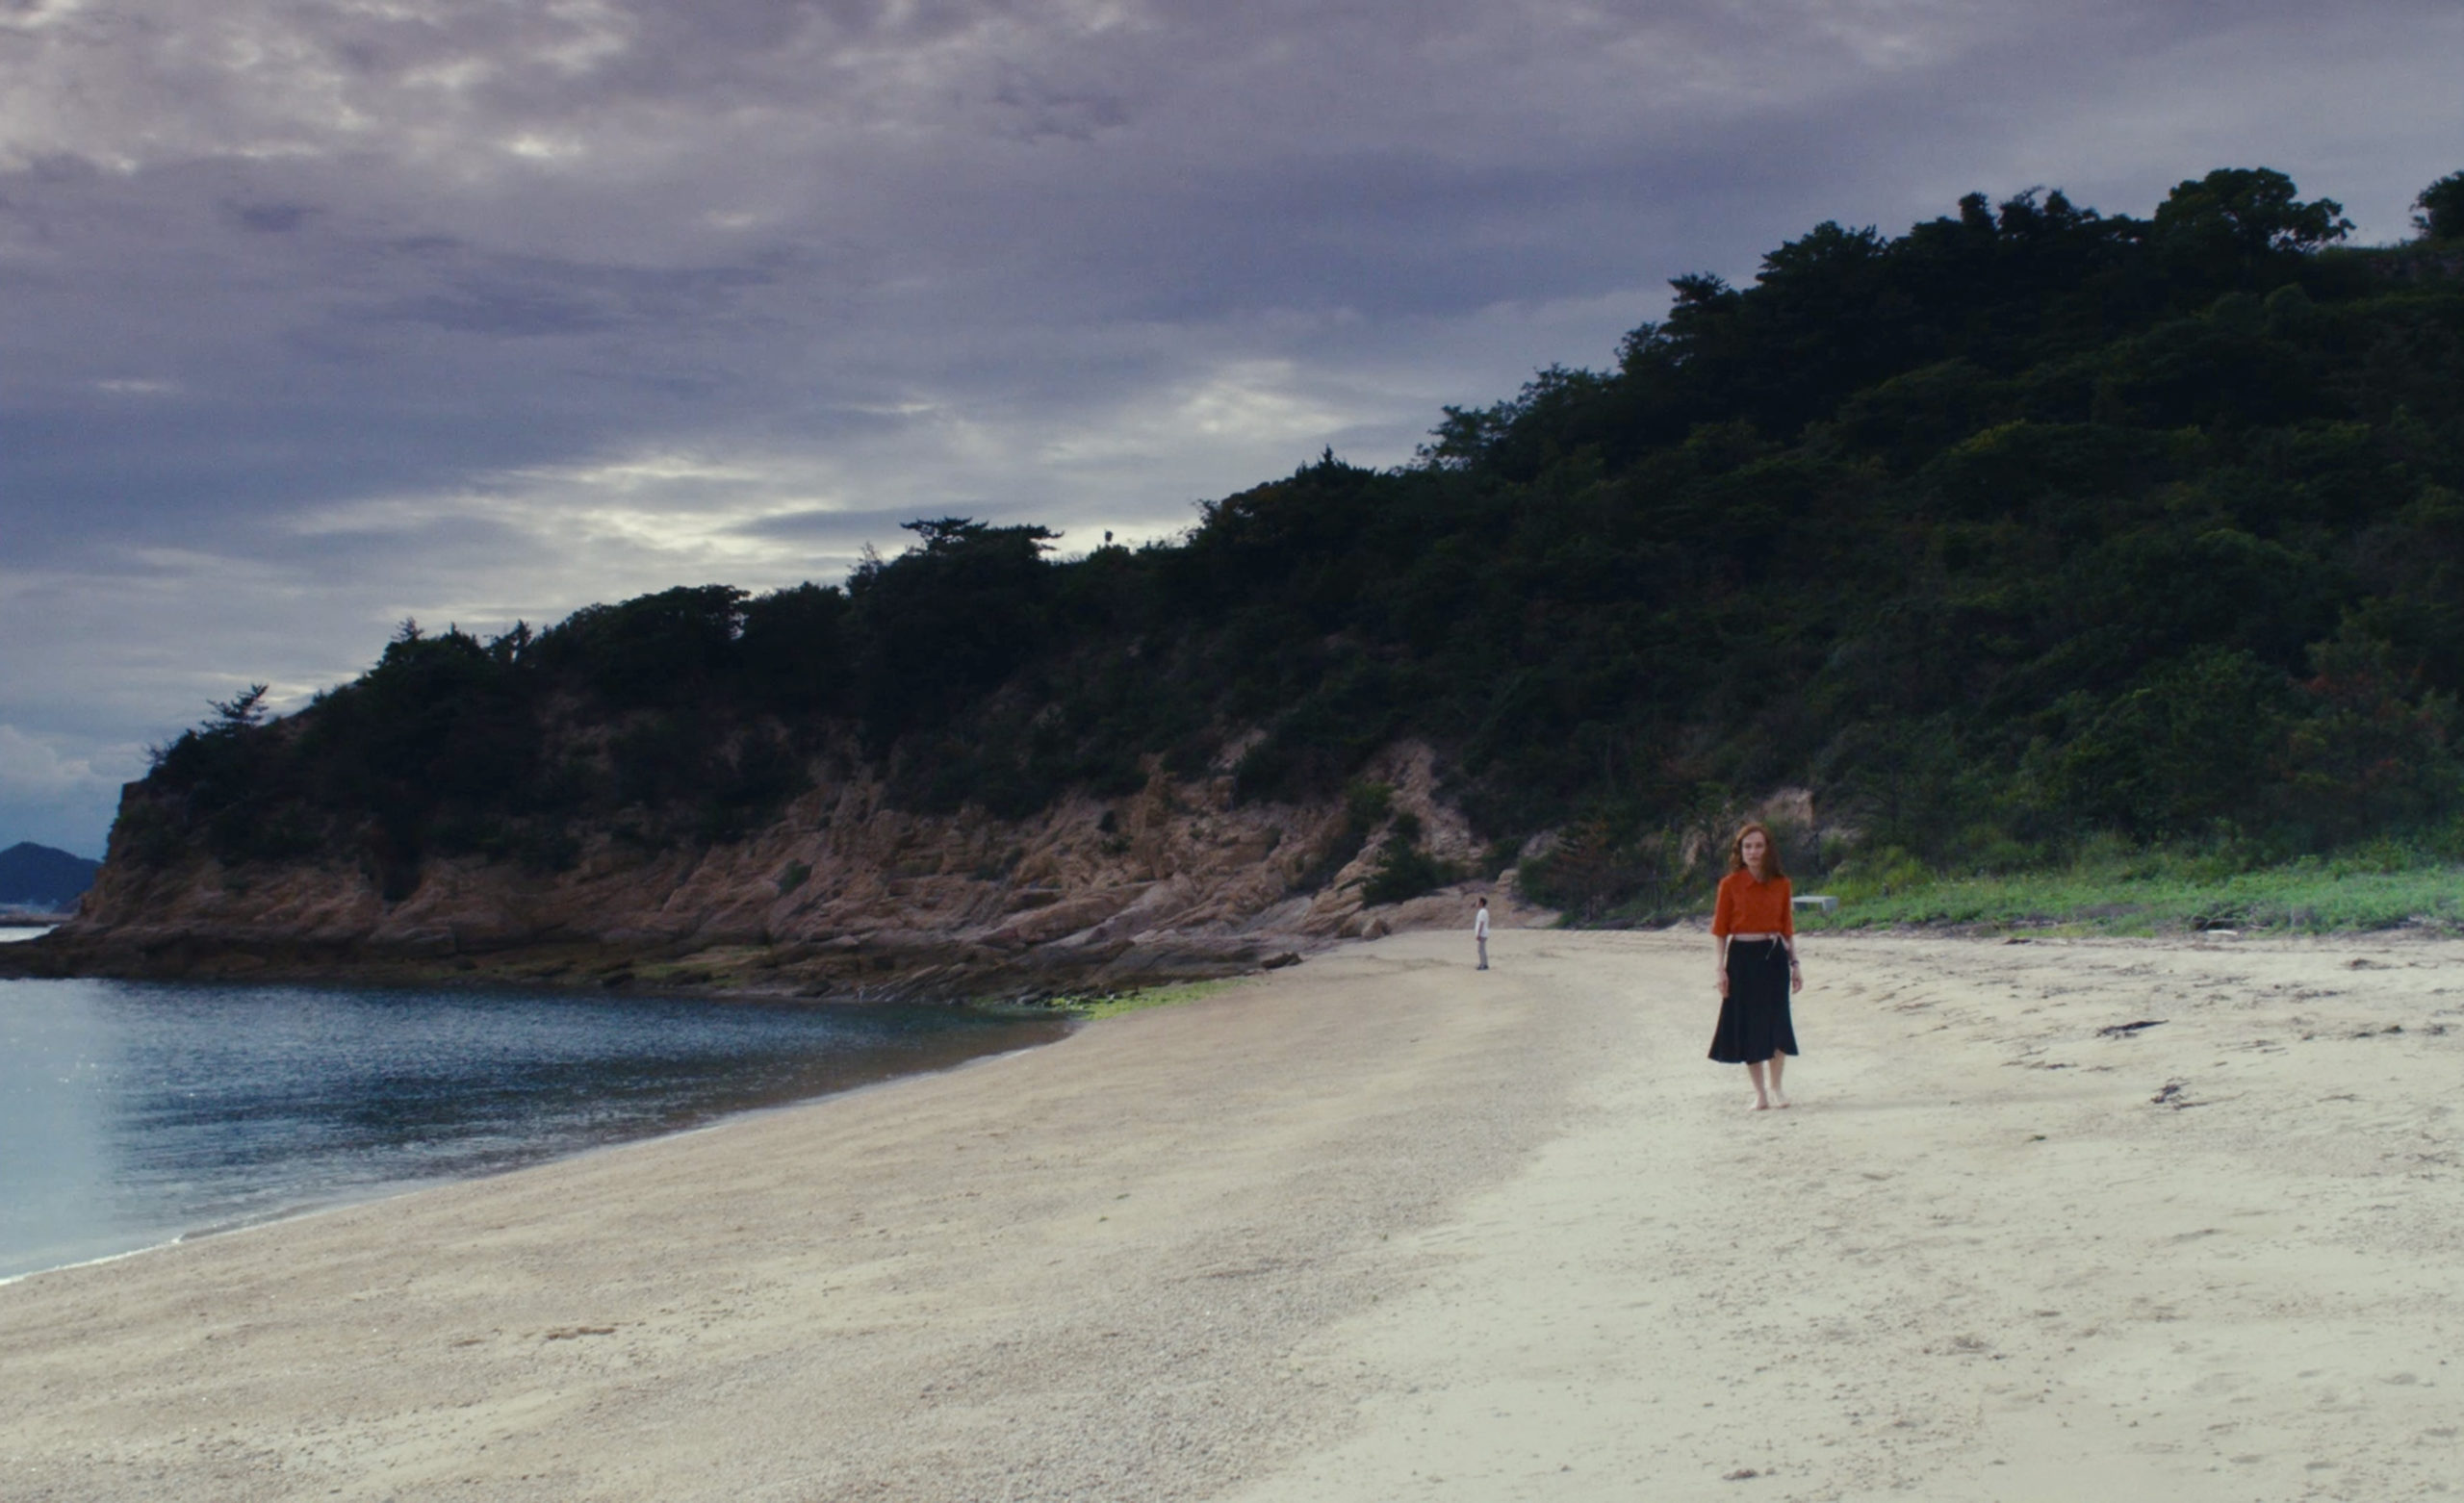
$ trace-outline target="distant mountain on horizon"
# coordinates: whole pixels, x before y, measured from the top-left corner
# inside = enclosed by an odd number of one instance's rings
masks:
[[[102,863],[58,849],[22,841],[0,853],[0,905],[64,909],[70,906],[90,887]]]

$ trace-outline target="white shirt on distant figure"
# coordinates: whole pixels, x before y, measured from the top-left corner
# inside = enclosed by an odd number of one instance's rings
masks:
[[[1490,912],[1486,899],[1481,899],[1476,913],[1474,932],[1477,954],[1477,964],[1476,969],[1484,971],[1488,969],[1487,943],[1490,930]]]

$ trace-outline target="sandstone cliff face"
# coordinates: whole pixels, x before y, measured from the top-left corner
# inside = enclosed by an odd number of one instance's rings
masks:
[[[409,896],[390,904],[357,865],[307,863],[228,869],[207,860],[161,871],[109,863],[75,920],[22,953],[12,968],[158,975],[345,976],[375,981],[439,978],[860,998],[1011,998],[1221,975],[1282,962],[1334,939],[1404,928],[1469,927],[1475,897],[1489,896],[1500,928],[1550,918],[1515,900],[1510,875],[1364,912],[1359,890],[1378,850],[1378,837],[1314,893],[1298,885],[1346,833],[1341,804],[1233,804],[1229,776],[1184,781],[1157,773],[1140,794],[1124,800],[1072,799],[1022,823],[969,812],[933,817],[889,808],[877,782],[858,780],[811,790],[759,834],[732,844],[648,853],[598,835],[570,871],[552,874],[472,858],[429,861]],[[1435,798],[1429,751],[1406,745],[1382,755],[1369,773],[1394,785],[1394,810],[1418,817],[1430,854],[1471,868],[1478,849],[1460,814]]]

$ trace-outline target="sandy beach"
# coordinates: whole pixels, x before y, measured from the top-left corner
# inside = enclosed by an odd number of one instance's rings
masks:
[[[1353,945],[1192,1004],[1097,1022],[1063,1043],[708,1130],[0,1286],[0,1495],[10,1499],[1241,1500],[1768,1499],[2404,1498],[2464,1489],[2464,1171],[2454,1104],[2464,1066],[2464,944],[2403,938],[2001,943],[1936,938],[1809,938],[1792,1110],[1753,1114],[1741,1071],[1703,1060],[1714,1010],[1704,937],[1507,930],[1476,974],[1464,936],[1414,934]]]

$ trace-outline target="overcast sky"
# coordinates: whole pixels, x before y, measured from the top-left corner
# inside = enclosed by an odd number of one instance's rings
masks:
[[[23,837],[99,854],[120,781],[141,771],[144,752],[252,679],[290,701],[365,668],[400,618],[487,630],[675,583],[836,581],[867,541],[893,551],[902,519],[954,512],[1065,528],[1064,549],[1179,531],[1197,502],[1292,470],[1325,446],[1369,466],[1403,463],[1446,404],[1495,401],[1546,363],[1605,364],[1621,333],[1665,310],[1667,278],[1698,268],[1747,279],[1762,252],[1826,217],[1897,231],[1970,191],[2057,186],[2105,211],[2146,214],[2174,181],[2219,166],[2273,166],[2346,205],[2366,242],[2402,238],[2413,193],[2464,162],[2464,9],[2451,0],[0,0],[0,846]]]

